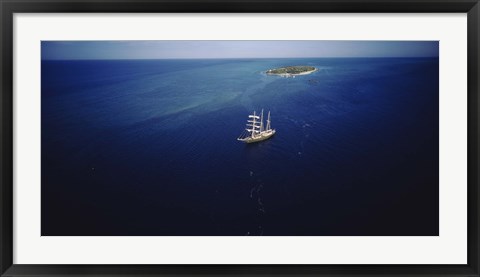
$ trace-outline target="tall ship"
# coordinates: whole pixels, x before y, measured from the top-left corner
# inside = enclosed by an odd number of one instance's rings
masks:
[[[248,116],[248,118],[245,131],[243,132],[237,140],[247,143],[251,143],[258,142],[268,139],[274,135],[276,131],[273,129],[271,127],[270,111],[268,112],[268,116],[266,122],[266,127],[263,122],[264,120],[263,112],[263,108],[260,115],[258,116],[254,110],[253,114]]]

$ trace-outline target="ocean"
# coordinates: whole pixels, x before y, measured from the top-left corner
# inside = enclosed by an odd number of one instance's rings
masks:
[[[439,230],[439,58],[310,58],[304,59],[121,60],[75,60],[63,61],[43,60],[41,66],[41,229],[43,236],[230,236],[258,235],[271,236],[437,236]],[[243,131],[249,114],[263,110],[271,113],[275,136],[263,142],[248,145],[236,140]],[[318,72],[293,78],[266,75],[265,70],[290,65],[310,65],[318,68]]]

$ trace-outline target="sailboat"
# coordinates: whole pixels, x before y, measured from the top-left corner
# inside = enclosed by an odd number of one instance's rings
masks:
[[[253,114],[248,116],[247,127],[237,140],[247,143],[252,143],[262,141],[267,139],[271,137],[276,133],[275,129],[272,129],[271,126],[270,112],[269,110],[267,119],[266,126],[264,126],[263,121],[264,121],[263,117],[263,108],[259,117],[254,110]]]

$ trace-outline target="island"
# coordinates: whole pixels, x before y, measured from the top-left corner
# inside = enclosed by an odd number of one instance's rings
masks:
[[[286,66],[288,67],[284,67],[272,69],[267,70],[266,73],[268,75],[278,75],[284,77],[293,77],[297,75],[304,75],[312,73],[316,71],[317,70],[315,67],[311,66]]]

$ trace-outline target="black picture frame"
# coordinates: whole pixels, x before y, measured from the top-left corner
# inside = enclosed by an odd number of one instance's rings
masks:
[[[2,35],[0,47],[1,51],[1,105],[0,122],[1,126],[0,147],[1,178],[0,191],[1,216],[0,221],[0,276],[70,276],[77,275],[100,276],[133,275],[144,276],[148,275],[169,276],[221,276],[226,275],[249,276],[310,276],[314,275],[333,276],[465,276],[479,276],[479,186],[478,172],[479,168],[479,127],[479,65],[479,21],[480,5],[478,0],[371,0],[367,1],[351,0],[235,0],[228,1],[214,0],[82,0],[16,0],[0,0]],[[173,12],[196,13],[288,13],[292,12],[301,13],[379,13],[467,13],[468,35],[468,263],[464,265],[233,265],[37,265],[13,264],[13,147],[14,143],[13,128],[13,17],[14,13],[61,13],[131,13],[156,12],[169,13]]]

